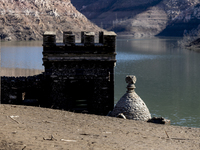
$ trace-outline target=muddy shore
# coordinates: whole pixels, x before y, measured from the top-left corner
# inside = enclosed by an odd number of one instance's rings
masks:
[[[149,149],[161,150],[178,149],[182,150],[185,149],[200,149],[200,129],[198,128],[178,127],[180,126],[164,125],[154,124],[145,122],[130,120],[126,120],[119,118],[114,118],[112,117],[73,113],[73,112],[36,107],[13,105],[8,105],[0,104],[0,119],[1,117],[0,128],[0,149],[5,150],[55,150],[59,149],[70,150],[88,149],[95,150],[120,150],[124,149],[128,150]]]

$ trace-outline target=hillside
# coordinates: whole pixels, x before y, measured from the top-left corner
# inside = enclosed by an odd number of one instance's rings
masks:
[[[159,35],[178,36],[182,36],[185,29],[190,30],[197,27],[199,23],[199,19],[197,11],[195,8],[198,7],[199,0],[139,0],[141,1],[135,0],[99,0],[95,1],[87,0],[88,1],[82,0],[71,0],[72,4],[82,13],[89,19],[96,24],[101,27],[108,30],[113,30],[119,34],[127,34],[135,36],[146,36]],[[194,11],[193,17],[188,16],[188,11]]]
[[[0,0],[0,37],[4,40],[42,40],[42,34],[47,30],[53,30],[57,32],[59,38],[62,38],[62,31],[75,31],[77,32],[85,30],[86,31],[97,31],[102,30],[92,23],[83,15],[77,11],[75,7],[71,4],[70,0]]]
[[[200,23],[200,4],[195,4],[197,5],[193,5],[187,8],[186,10],[178,12],[177,13],[176,15],[172,16],[171,20],[169,21],[167,27],[158,35],[174,35],[181,36],[185,34],[187,34],[191,32],[191,30],[197,29]]]

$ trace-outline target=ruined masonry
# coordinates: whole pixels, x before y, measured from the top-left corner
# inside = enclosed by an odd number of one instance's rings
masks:
[[[75,43],[75,35],[71,32],[63,32],[63,43],[56,43],[56,36],[55,32],[45,32],[43,36],[43,63],[45,70],[42,74],[26,77],[1,77],[1,102],[5,104],[13,104],[32,105],[73,111],[90,113],[102,115],[107,115],[107,113],[113,109],[114,103],[114,68],[116,60],[115,58],[116,54],[115,50],[116,36],[115,32],[99,32],[99,43],[94,43],[95,36],[94,32],[81,32],[81,43]]]
[[[116,34],[113,32],[99,32],[99,43],[95,43],[95,32],[81,32],[81,43],[75,43],[75,35],[71,32],[63,32],[63,43],[56,43],[56,36],[55,32],[48,32],[48,31],[44,33],[43,40],[43,64],[45,68],[45,76],[47,80],[48,85],[47,86],[49,93],[49,100],[51,101],[52,107],[68,110],[80,112],[86,112],[96,114],[106,115],[109,111],[113,109],[114,103],[114,68],[116,60],[115,58],[116,54],[115,48],[116,38]]]
[[[147,120],[151,119],[151,115],[149,111],[149,110],[144,102],[137,94],[134,89],[136,88],[135,85],[136,81],[136,77],[132,75],[128,75],[127,77],[126,75],[126,82],[128,83],[127,88],[127,93],[123,95],[121,99],[119,100],[111,114],[111,116],[117,117],[118,115],[122,115],[122,114],[128,119],[138,120],[145,121],[149,121]]]

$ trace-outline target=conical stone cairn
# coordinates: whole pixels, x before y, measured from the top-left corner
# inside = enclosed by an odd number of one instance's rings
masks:
[[[125,79],[128,84],[127,87],[127,93],[123,95],[124,96],[120,99],[111,113],[111,116],[116,117],[122,114],[128,119],[138,120],[147,121],[150,119],[151,119],[151,115],[149,111],[149,110],[144,102],[137,94],[134,89],[136,88],[134,84],[136,83],[136,77],[132,75],[130,75],[126,76],[126,79]]]

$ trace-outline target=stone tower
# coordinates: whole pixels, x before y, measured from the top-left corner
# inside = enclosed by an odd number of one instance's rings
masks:
[[[43,64],[45,68],[45,76],[48,81],[47,82],[48,85],[46,90],[48,99],[48,103],[52,105],[50,107],[74,111],[79,112],[86,112],[96,114],[106,115],[110,111],[114,108],[114,68],[116,60],[115,58],[116,54],[115,46],[116,40],[116,34],[113,32],[99,32],[99,43],[95,43],[95,32],[81,32],[81,43],[75,43],[75,35],[70,31],[63,33],[63,43],[56,43],[56,32],[45,32],[43,39]]]

